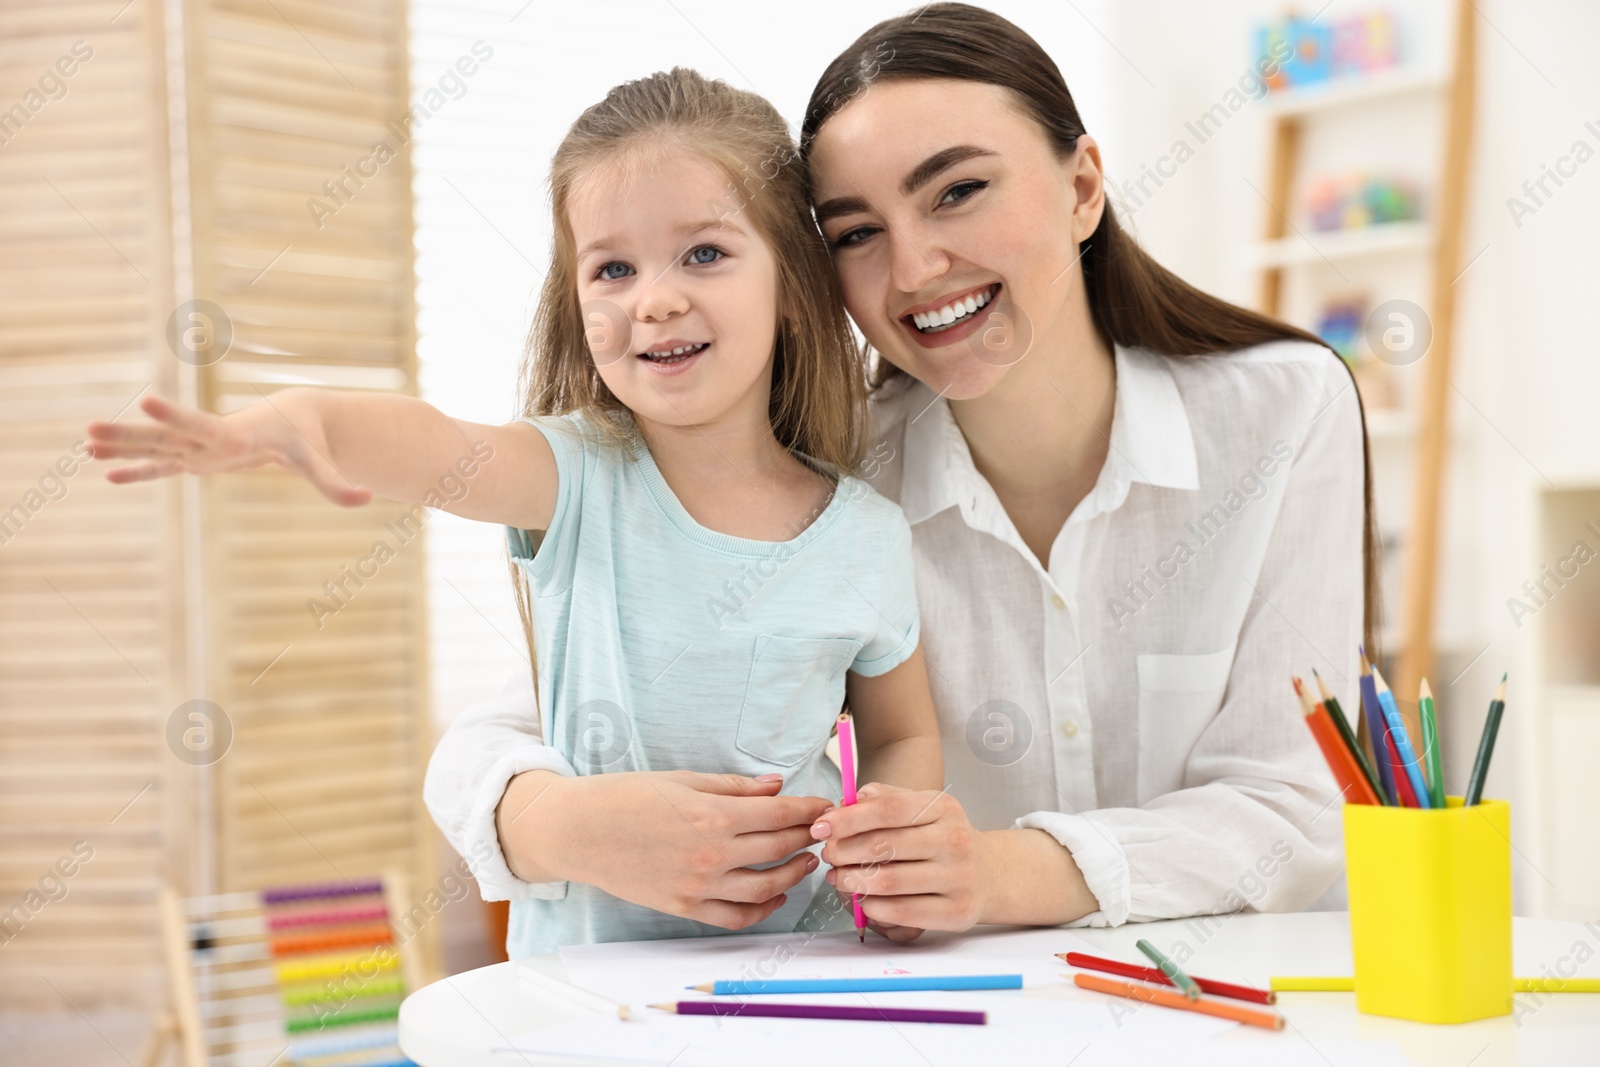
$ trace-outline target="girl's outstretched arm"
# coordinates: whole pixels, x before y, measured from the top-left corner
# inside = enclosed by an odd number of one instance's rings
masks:
[[[274,463],[307,479],[331,500],[346,507],[366,504],[374,494],[409,503],[423,503],[469,518],[529,529],[547,528],[555,507],[557,482],[554,456],[542,433],[529,424],[485,425],[453,419],[421,400],[396,394],[291,388],[228,415],[218,416],[148,396],[139,405],[152,421],[139,423],[91,422],[88,428],[91,455],[99,459],[130,459],[144,462],[108,470],[107,479],[120,484],[186,473],[212,473],[250,469]]]

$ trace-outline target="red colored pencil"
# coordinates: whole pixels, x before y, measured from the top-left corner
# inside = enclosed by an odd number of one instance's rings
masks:
[[[1386,727],[1383,737],[1386,751],[1385,757],[1393,771],[1393,775],[1399,805],[1415,808],[1420,807],[1420,803],[1405,771],[1405,765],[1400,758],[1395,740]]]
[[[1378,805],[1380,801],[1351,752],[1345,745],[1325,705],[1315,700],[1300,678],[1296,677],[1293,681],[1293,687],[1302,704],[1306,722],[1336,780],[1347,803]]]
[[[1078,952],[1055,954],[1070,966],[1153,982],[1170,986],[1174,984],[1157,968],[1127,963]],[[1276,996],[1274,992],[1231,983],[1191,976],[1204,993],[1262,1004],[1276,1004]]]

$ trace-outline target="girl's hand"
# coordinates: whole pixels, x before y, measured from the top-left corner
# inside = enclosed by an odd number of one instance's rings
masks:
[[[344,506],[359,506],[371,500],[371,490],[355,486],[333,466],[313,393],[286,391],[227,416],[219,416],[147,396],[139,406],[154,422],[125,424],[96,421],[88,424],[89,454],[98,459],[140,459],[148,462],[115,468],[106,473],[107,480],[120,484],[150,480],[185,473],[201,474],[246,470],[273,463],[307,479],[332,501]]]
[[[786,893],[819,866],[815,854],[801,852],[813,843],[810,824],[833,803],[825,798],[777,796],[782,777],[686,772],[626,772],[570,777],[537,770],[513,777],[498,807],[497,822],[501,844],[512,873],[526,881],[570,880],[590,884],[629,902],[728,929],[741,929],[765,920],[787,901]],[[786,860],[777,866],[756,871],[753,866]]]
[[[944,791],[914,791],[874,782],[861,788],[855,806],[828,809],[811,829],[813,836],[826,843],[821,857],[834,866],[825,877],[841,894],[863,893],[862,906],[871,926],[893,941],[908,941],[927,929],[963,931],[980,922],[985,907],[980,877],[983,836],[973,828],[959,802]]]

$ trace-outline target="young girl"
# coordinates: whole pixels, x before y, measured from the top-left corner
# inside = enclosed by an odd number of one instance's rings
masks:
[[[441,477],[465,475],[469,490],[447,510],[507,526],[519,602],[533,647],[541,736],[555,758],[536,793],[501,820],[560,821],[569,836],[582,834],[583,816],[627,793],[583,787],[604,780],[666,792],[669,772],[700,770],[781,779],[790,797],[838,797],[840,781],[823,750],[845,697],[858,720],[861,778],[932,790],[943,784],[939,742],[918,641],[909,529],[900,511],[848,473],[860,462],[865,422],[863,361],[842,312],[826,251],[811,221],[794,148],[779,114],[761,98],[681,69],[618,86],[578,119],[554,156],[551,181],[555,245],[522,372],[524,418],[501,427],[461,422],[409,397],[289,388],[225,418],[148,399],[141,406],[155,423],[90,425],[93,455],[146,461],[107,473],[115,483],[280,464],[347,507],[380,496],[433,503]],[[790,856],[799,885],[788,895],[761,890],[754,863],[734,857],[729,902],[685,899],[662,871],[662,892],[624,901],[581,882],[581,868],[559,872],[513,909],[508,948],[514,958],[577,942],[698,935],[758,922],[761,930],[793,930],[818,886],[815,855]],[[686,824],[681,866],[718,866],[715,840]],[[828,805],[812,800],[787,818],[804,826]],[[629,842],[589,838],[581,850],[613,854]],[[777,858],[800,850],[803,829]]]

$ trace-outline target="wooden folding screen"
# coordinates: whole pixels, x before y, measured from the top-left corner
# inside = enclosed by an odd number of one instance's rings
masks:
[[[154,892],[163,880],[188,893],[355,877],[403,866],[422,900],[412,919],[425,960],[432,957],[432,836],[418,794],[429,738],[420,512],[392,501],[344,511],[277,471],[113,488],[72,452],[89,418],[137,417],[127,403],[151,391],[225,413],[295,383],[415,392],[404,0],[186,0],[180,5],[56,0],[0,10],[0,93],[43,86],[0,119],[0,621],[0,941],[0,1001],[58,1011],[99,1002],[154,1003],[162,993]]]

